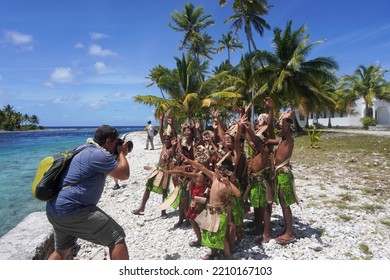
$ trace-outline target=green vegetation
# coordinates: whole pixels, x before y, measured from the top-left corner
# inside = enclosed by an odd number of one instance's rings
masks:
[[[322,136],[321,149],[311,149],[306,135],[295,136],[295,147],[292,159],[293,162],[299,162],[309,166],[320,166],[327,163],[333,166],[347,169],[351,172],[349,177],[356,178],[361,181],[363,174],[369,174],[366,179],[368,183],[360,190],[366,193],[371,193],[375,192],[375,188],[371,187],[377,184],[369,182],[376,182],[383,187],[387,186],[390,180],[389,173],[386,168],[380,168],[381,165],[377,166],[370,164],[374,159],[383,164],[390,164],[390,154],[388,150],[390,146],[390,137],[385,137],[365,135],[338,133],[324,133]],[[343,184],[338,187],[343,189],[350,190],[353,186]]]
[[[390,218],[385,218],[387,219],[382,219],[381,218],[380,223],[388,227],[390,227]]]
[[[334,205],[338,208],[342,210],[350,210],[354,209],[354,207],[350,205],[350,204],[340,200],[336,199],[331,199],[333,200],[329,200],[328,202]]]
[[[349,193],[344,193],[342,194],[341,195],[341,200],[343,201],[347,201],[349,202],[354,201],[355,197]]]
[[[360,243],[359,246],[360,251],[365,255],[363,258],[364,259],[368,260],[372,259],[373,254],[372,253],[369,248],[365,243]]]
[[[207,13],[202,7],[196,7],[191,3],[185,4],[182,11],[175,10],[171,15],[170,28],[183,34],[178,50],[184,51],[180,57],[175,57],[176,66],[172,68],[159,65],[151,69],[148,78],[152,82],[147,86],[158,86],[162,97],[151,95],[138,95],[134,97],[135,101],[155,108],[154,114],[157,120],[163,113],[175,116],[173,124],[177,127],[186,120],[202,120],[204,128],[210,126],[212,119],[209,112],[210,108],[218,110],[220,120],[228,123],[235,115],[235,108],[251,104],[249,118],[253,124],[254,116],[266,111],[262,100],[268,96],[274,99],[276,116],[280,109],[288,107],[297,109],[304,114],[315,113],[317,118],[320,111],[329,110],[332,114],[336,112],[352,114],[355,103],[362,96],[366,104],[366,117],[371,117],[369,108],[372,104],[373,98],[390,101],[390,87],[384,76],[386,72],[380,65],[359,66],[353,74],[337,78],[338,64],[332,57],[326,56],[312,57],[311,52],[316,46],[326,41],[320,40],[311,42],[307,27],[303,25],[293,29],[293,20],[288,20],[284,28],[270,26],[264,18],[273,10],[267,0],[220,0],[220,5],[233,5],[233,14],[226,19],[224,23],[231,23],[231,30],[219,38],[212,38],[207,31],[215,22],[212,15]],[[266,30],[273,30],[273,51],[260,50],[257,45]],[[227,50],[227,60],[212,69],[208,69],[214,55]],[[247,50],[237,65],[231,65],[230,53],[238,49]],[[241,29],[245,33],[244,45],[238,36]],[[312,147],[317,147],[316,135],[312,135]],[[297,131],[302,133],[302,129],[295,120]],[[332,126],[330,117],[328,127]]]
[[[347,222],[353,219],[354,218],[348,215],[342,214],[338,214],[338,217],[344,221]]]
[[[375,194],[375,190],[373,188],[365,187],[367,188],[363,188],[361,191],[366,194]]]
[[[291,161],[293,168],[295,163],[306,166],[315,172],[317,172],[319,177],[326,178],[327,182],[321,182],[316,186],[322,191],[320,197],[330,206],[339,209],[362,211],[369,213],[376,213],[382,211],[390,198],[390,187],[388,183],[390,180],[390,172],[388,172],[390,161],[390,154],[388,150],[390,146],[390,137],[385,137],[355,134],[335,133],[324,133],[321,138],[321,149],[312,149],[305,135],[295,136],[295,146]],[[328,195],[327,189],[331,188],[337,188],[343,191],[336,196]],[[364,203],[359,199],[362,195],[368,198]],[[385,220],[381,223],[385,224],[389,220]],[[348,217],[339,217],[342,219],[348,219]]]
[[[40,129],[43,127],[38,126],[39,122],[39,118],[35,115],[22,114],[22,113],[15,111],[11,105],[6,105],[0,112],[0,129],[11,131],[18,130],[29,130]]]
[[[375,204],[364,204],[361,208],[367,212],[368,213],[375,213],[376,211],[384,209],[385,208],[381,205]]]
[[[372,117],[363,117],[365,118],[361,118],[360,120],[362,124],[364,129],[368,129],[370,125],[371,126],[375,126],[376,124],[376,120]]]
[[[319,145],[315,143],[321,141],[320,136],[325,133],[322,131],[317,131],[315,126],[311,132],[309,129],[308,134],[310,141],[310,148],[314,148],[315,149],[319,148]]]

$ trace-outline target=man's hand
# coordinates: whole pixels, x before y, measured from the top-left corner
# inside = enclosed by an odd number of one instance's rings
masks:
[[[127,156],[127,155],[129,152],[127,142],[125,142],[121,145],[116,147],[118,154],[124,153],[123,154],[125,155],[123,156]]]

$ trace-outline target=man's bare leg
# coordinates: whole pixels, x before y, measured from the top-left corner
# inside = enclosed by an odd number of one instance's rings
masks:
[[[109,249],[110,256],[111,260],[127,260],[129,259],[128,250],[125,241],[121,241],[123,242],[118,243]]]
[[[48,260],[65,260],[69,253],[71,249],[70,247],[69,249],[63,250],[58,250],[58,251],[56,250],[53,252],[51,254],[48,258]]]

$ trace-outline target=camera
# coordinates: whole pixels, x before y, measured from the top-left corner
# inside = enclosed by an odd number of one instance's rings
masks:
[[[116,149],[115,150],[114,155],[118,155],[117,148],[119,146],[123,145],[124,142],[126,142],[122,139],[120,138],[119,137],[116,145]],[[133,142],[129,140],[128,142],[127,140],[127,144],[129,152],[133,149]]]

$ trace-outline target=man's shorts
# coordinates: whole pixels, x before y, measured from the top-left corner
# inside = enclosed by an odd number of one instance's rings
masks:
[[[109,247],[111,247],[118,243],[122,242],[125,238],[125,234],[123,228],[118,224],[106,213],[96,206],[92,206],[71,215],[61,216],[57,216],[47,212],[47,218],[54,228],[55,247],[56,251],[70,249],[75,245],[78,238],[97,244]]]

